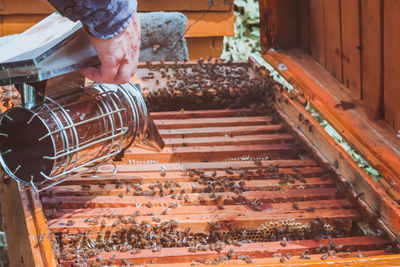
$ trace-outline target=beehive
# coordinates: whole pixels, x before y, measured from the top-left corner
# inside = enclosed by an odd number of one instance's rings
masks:
[[[395,132],[389,126],[368,117],[361,106],[347,94],[332,94],[335,89],[344,87],[302,50],[279,51],[264,49],[263,57],[279,71],[297,90],[288,91],[273,82],[266,70],[252,58],[245,62],[225,62],[213,59],[187,63],[155,62],[141,65],[135,82],[140,84],[153,116],[167,145],[162,153],[152,153],[133,148],[107,166],[102,166],[83,177],[71,179],[37,195],[30,190],[19,192],[15,183],[6,179],[2,186],[10,259],[14,266],[64,266],[144,264],[149,266],[236,265],[270,266],[288,264],[295,266],[333,264],[344,266],[396,265],[400,260],[397,247],[400,230],[400,215],[397,186],[399,160]],[[298,14],[297,1],[263,1],[261,10],[263,25],[262,32],[265,48],[295,47],[301,43],[289,41],[291,25],[288,14]],[[366,175],[350,157],[306,110],[305,105],[312,105],[358,151],[379,170],[383,178],[378,183]],[[385,141],[378,139],[376,132],[386,137]]]

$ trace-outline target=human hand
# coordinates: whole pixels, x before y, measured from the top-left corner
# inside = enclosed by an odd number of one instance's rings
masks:
[[[90,40],[93,46],[96,51],[102,65],[98,67],[89,67],[80,70],[81,74],[93,81],[101,83],[108,83],[121,84],[129,82],[130,78],[136,73],[139,55],[140,45],[140,26],[138,14],[136,13],[126,28],[116,36],[110,39],[101,39],[90,36]]]

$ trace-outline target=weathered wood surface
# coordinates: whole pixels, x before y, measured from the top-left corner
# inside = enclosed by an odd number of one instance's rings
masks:
[[[397,0],[298,0],[287,1],[281,5],[274,0],[264,0],[260,4],[262,53],[267,53],[269,48],[301,48],[309,54],[347,88],[352,92],[353,98],[363,104],[366,113],[373,119],[385,119],[394,130],[400,130],[400,111],[396,101],[400,98],[400,90],[397,78],[400,74],[400,69],[396,63],[400,60],[400,54],[397,48],[400,43],[398,32],[400,28],[399,24],[400,8]],[[279,47],[276,40],[281,39],[280,35],[292,37],[298,36],[293,45],[286,47]],[[299,23],[295,23],[295,27],[290,28],[286,26],[298,17]],[[276,30],[284,27],[284,34]]]
[[[277,103],[277,107],[281,110],[282,115],[300,137],[312,147],[314,147],[314,153],[317,155],[329,165],[333,167],[340,176],[339,182],[343,188],[347,188],[348,196],[357,201],[365,216],[375,218],[376,224],[390,231],[392,240],[398,240],[398,234],[400,231],[400,213],[399,204],[394,201],[383,188],[378,185],[372,178],[366,175],[350,157],[322,127],[316,122],[312,118],[307,112],[302,105],[294,101],[285,93],[277,95],[288,100]],[[301,121],[299,117],[303,118]]]
[[[167,139],[169,145],[165,153],[154,154],[146,160],[128,158],[136,154],[143,156],[145,152],[133,149],[127,152],[127,159],[116,163],[118,170],[117,176],[110,176],[114,168],[111,164],[99,167],[94,177],[91,173],[70,179],[42,193],[40,202],[35,198],[22,200],[39,212],[33,215],[35,224],[43,222],[43,212],[46,216],[47,225],[40,227],[34,225],[34,231],[43,234],[48,226],[49,231],[58,235],[62,233],[73,235],[90,231],[89,237],[94,239],[99,232],[113,231],[120,227],[130,227],[129,222],[115,226],[116,216],[130,216],[139,213],[134,219],[156,226],[155,216],[162,221],[177,219],[180,231],[190,227],[193,232],[208,233],[210,222],[222,223],[221,231],[227,231],[231,226],[256,229],[270,222],[278,222],[289,218],[301,224],[320,219],[331,225],[340,221],[346,229],[366,218],[375,222],[380,229],[387,231],[392,239],[396,239],[395,233],[400,230],[398,205],[388,196],[386,192],[362,172],[305,111],[303,106],[278,89],[275,106],[286,123],[269,113],[247,110],[193,111],[154,113],[154,118],[164,135],[172,134],[176,136]],[[385,238],[370,236],[362,236],[354,232],[354,236],[334,239],[288,241],[286,247],[277,242],[256,242],[234,247],[233,255],[250,255],[254,266],[274,265],[281,259],[273,257],[275,253],[290,253],[294,256],[286,263],[301,264],[323,264],[328,261],[321,261],[321,255],[314,252],[316,248],[332,241],[353,252],[342,250],[327,260],[340,266],[358,262],[357,255],[362,252],[364,262],[393,262],[397,256],[387,257],[385,249],[391,241]],[[177,248],[164,248],[157,252],[145,249],[136,254],[121,252],[101,252],[100,256],[107,262],[115,253],[117,265],[124,259],[136,264],[175,264],[181,266],[199,258],[213,260],[218,254],[214,251],[189,252],[187,247]],[[215,197],[208,192],[201,191],[207,187],[200,179],[213,176],[216,181],[242,182],[242,196],[246,199],[246,203],[237,203],[234,198],[237,194],[234,188],[225,187],[220,193],[221,185],[216,185]],[[134,185],[140,185],[143,192],[151,191],[154,185],[167,182],[180,184],[172,191],[168,191],[163,195],[155,191],[149,195],[135,195]],[[289,153],[287,148],[306,144],[309,152]],[[257,159],[259,151],[267,152],[277,148],[275,157]],[[236,129],[247,126],[247,131],[242,130],[239,135],[230,137],[228,129]],[[256,143],[239,145],[243,137],[258,138]],[[299,255],[308,247],[310,253],[310,260],[299,259]],[[260,133],[258,127],[281,126],[272,131]],[[38,246],[39,253],[49,252],[48,244],[44,243]],[[86,220],[96,218],[104,219],[104,224],[91,224]],[[166,156],[181,155],[181,161],[173,163]],[[244,262],[232,259],[222,264],[240,265]],[[42,261],[54,259],[54,254],[40,255]],[[196,155],[195,151],[210,153],[207,159]],[[234,158],[239,151],[245,151],[248,157]],[[282,177],[298,177],[289,182],[282,182]],[[230,245],[222,250],[220,255],[227,255]],[[71,266],[71,261],[59,261],[64,266]],[[97,256],[89,259],[91,263],[97,260]],[[229,138],[240,138],[232,143]],[[226,154],[215,158],[215,153]]]
[[[3,179],[1,186],[1,200],[2,216],[4,220],[6,236],[7,236],[8,254],[10,266],[22,267],[27,266],[56,266],[54,255],[50,247],[50,242],[48,236],[48,232],[42,208],[37,195],[28,190],[20,192],[16,182],[8,180],[7,184]]]
[[[348,94],[347,89],[334,78],[322,67],[316,63],[306,54],[298,50],[283,52],[270,52],[263,57],[277,69],[279,65],[283,64],[288,68],[285,70],[279,70],[279,73],[304,95],[304,96],[310,103],[350,145],[358,151],[380,174],[392,187],[399,191],[400,185],[400,144],[398,137],[385,122],[379,121],[375,121],[368,117],[363,109],[352,96]],[[346,104],[351,106],[346,108]]]

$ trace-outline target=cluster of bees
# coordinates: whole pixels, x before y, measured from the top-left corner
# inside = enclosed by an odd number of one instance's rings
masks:
[[[85,223],[92,226],[106,227],[106,219],[113,219],[113,224],[107,230],[96,233],[89,232],[84,234],[70,235],[64,233],[55,235],[54,248],[58,259],[78,261],[83,262],[103,251],[111,252],[115,251],[137,253],[142,249],[150,249],[155,252],[168,247],[188,247],[189,252],[213,250],[219,252],[226,246],[240,246],[246,243],[281,241],[281,246],[286,246],[286,240],[313,239],[340,237],[348,235],[349,231],[340,220],[335,220],[333,226],[329,226],[319,219],[314,220],[307,224],[296,223],[293,219],[269,222],[255,229],[248,229],[244,227],[236,227],[230,222],[209,223],[208,232],[197,233],[188,228],[181,231],[178,220],[163,220],[156,213],[144,214],[137,211],[130,216],[108,214],[86,219]],[[247,179],[256,179],[260,177],[267,179],[279,179],[279,184],[291,183],[297,180],[305,182],[300,170],[294,168],[291,174],[279,172],[279,167],[275,165],[262,167],[259,161],[255,161],[253,170],[247,170],[232,168],[227,168],[221,178],[221,172],[189,169],[183,172],[183,176],[190,176],[191,189],[185,189],[177,182],[171,180],[159,181],[145,186],[140,182],[132,184],[114,181],[115,189],[125,189],[126,194],[137,196],[168,196],[179,201],[184,205],[187,201],[187,193],[202,193],[194,205],[205,204],[204,194],[208,195],[213,203],[220,209],[224,209],[224,205],[243,204],[253,207],[257,207],[262,204],[262,200],[248,200],[241,194],[247,190],[246,183]],[[192,262],[193,265],[201,264],[218,264],[229,259],[241,259],[248,263],[252,262],[251,257],[242,255],[233,257],[231,252],[226,255],[221,255],[213,260],[199,258]],[[171,203],[160,215],[166,215],[169,210],[179,207],[177,203]],[[234,193],[231,198],[222,200],[221,192],[230,192]],[[152,216],[151,221],[137,221],[138,216]],[[142,205],[152,209],[154,204],[150,202]],[[84,186],[83,191],[90,193],[90,187]],[[66,224],[73,225],[75,221],[71,218]],[[307,254],[302,257],[307,258]]]
[[[178,110],[182,108],[186,110],[200,109],[247,108],[269,109],[266,98],[271,96],[274,82],[267,74],[264,67],[258,68],[254,74],[248,63],[239,63],[225,62],[221,59],[215,59],[209,58],[207,62],[201,59],[195,64],[163,64],[148,64],[149,72],[145,78],[151,79],[157,79],[154,74],[154,71],[159,72],[162,79],[167,79],[166,84],[160,83],[160,80],[156,80],[156,88],[143,88],[145,101],[150,111],[157,111]]]
[[[250,179],[279,179],[278,185],[268,190],[280,190],[282,186],[299,182],[304,185],[306,181],[300,169],[295,168],[289,173],[280,171],[279,166],[273,165],[263,167],[261,161],[255,161],[252,169],[227,168],[224,175],[215,171],[206,171],[192,169],[184,171],[183,176],[190,176],[191,188],[183,188],[179,182],[169,180],[157,181],[153,184],[113,182],[116,189],[125,189],[119,195],[122,199],[125,195],[169,197],[177,201],[168,204],[161,214],[150,213],[141,215],[138,211],[129,216],[107,214],[88,219],[84,222],[90,226],[99,225],[103,230],[99,232],[88,232],[74,235],[63,233],[53,235],[52,244],[57,259],[73,261],[84,266],[88,258],[97,257],[96,262],[99,266],[104,264],[113,265],[116,258],[102,259],[98,254],[102,252],[129,252],[134,255],[144,249],[149,249],[156,253],[163,248],[180,247],[188,247],[188,252],[194,253],[211,250],[219,253],[213,260],[198,257],[190,263],[194,266],[200,264],[215,265],[233,259],[242,260],[246,263],[253,263],[249,255],[235,255],[235,248],[247,243],[278,241],[283,248],[292,240],[335,238],[349,236],[351,231],[340,219],[334,220],[331,226],[319,218],[307,223],[300,223],[290,219],[267,222],[256,228],[237,227],[231,222],[209,222],[206,232],[194,232],[189,228],[181,228],[178,220],[162,220],[160,215],[167,215],[168,211],[183,205],[196,205],[212,204],[223,210],[225,205],[247,205],[258,212],[266,200],[261,199],[249,200],[242,193],[248,190],[245,182]],[[190,110],[196,109],[249,108],[270,110],[268,99],[274,96],[271,89],[274,84],[264,69],[251,70],[248,63],[239,64],[210,59],[206,62],[201,59],[195,64],[171,64],[163,63],[154,65],[149,62],[147,78],[154,80],[160,75],[162,79],[167,79],[166,83],[156,80],[158,88],[150,90],[143,88],[146,103],[150,111],[161,111],[185,109]],[[310,259],[309,253],[323,254],[321,259],[325,259],[338,252],[351,251],[353,249],[331,242],[325,246],[321,245],[313,251],[306,250],[296,257],[303,259]],[[282,263],[294,257],[289,253],[275,253],[272,257],[278,257]],[[83,194],[90,195],[91,186],[82,185]],[[138,216],[154,216],[148,221],[139,221]],[[189,198],[188,193],[200,193],[197,199]],[[229,198],[222,199],[222,193],[232,192]],[[150,209],[154,206],[149,202],[142,205]],[[113,219],[112,225],[107,225],[105,219]],[[128,260],[123,260],[121,266],[129,265]],[[160,176],[165,177],[167,173],[162,169]],[[299,209],[298,204],[293,202],[293,209]],[[75,220],[71,219],[67,224],[73,225]],[[322,179],[328,179],[330,175],[324,175]],[[105,184],[100,182],[99,187],[104,188]],[[309,211],[313,211],[312,206]]]
[[[302,239],[318,239],[324,237],[340,237],[348,235],[338,221],[338,225],[333,227],[329,227],[321,220],[314,220],[307,224],[302,224],[301,231],[289,223],[283,227],[278,225],[268,228],[265,225],[256,229],[247,229],[244,227],[234,228],[233,224],[225,223],[209,223],[209,228],[208,232],[198,233],[193,233],[189,227],[183,230],[178,228],[180,223],[176,220],[167,220],[163,222],[159,221],[151,224],[145,221],[140,223],[133,219],[126,220],[120,216],[119,224],[115,225],[116,230],[112,230],[108,229],[104,232],[93,234],[89,232],[84,234],[68,235],[64,233],[56,236],[57,244],[55,244],[56,256],[59,259],[81,262],[97,255],[102,251],[113,252],[111,251],[130,252],[133,254],[139,253],[143,249],[150,249],[154,252],[160,251],[162,248],[173,247],[188,247],[188,251],[192,253],[199,251],[203,251],[212,250],[220,253],[227,246],[231,246],[231,248],[226,256],[222,255],[214,261],[210,261],[210,264],[216,264],[226,260],[232,259],[233,246],[241,246],[246,243],[279,241],[282,247],[287,246],[287,240]],[[342,245],[338,245],[335,249],[322,246],[314,253],[327,253],[332,250],[339,251],[344,251]],[[247,262],[251,262],[250,257],[242,257]],[[199,260],[200,264],[210,260]],[[130,222],[129,226],[124,226],[125,222]],[[299,258],[307,258],[304,254]]]

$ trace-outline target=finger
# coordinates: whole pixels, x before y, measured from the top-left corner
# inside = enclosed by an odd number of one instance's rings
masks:
[[[92,67],[89,67],[81,69],[79,71],[82,75],[86,77],[90,80],[95,82],[99,82],[98,81],[101,76],[100,68]]]
[[[132,64],[129,64],[129,61],[125,59],[126,60],[122,61],[119,67],[117,74],[114,79],[114,83],[121,84],[128,83],[131,77],[132,72],[133,68]]]
[[[85,76],[89,79],[95,82],[102,83],[113,83],[115,77],[118,70],[118,66],[109,66],[101,65],[101,67],[99,68],[91,67],[85,68],[80,70],[81,74]]]

